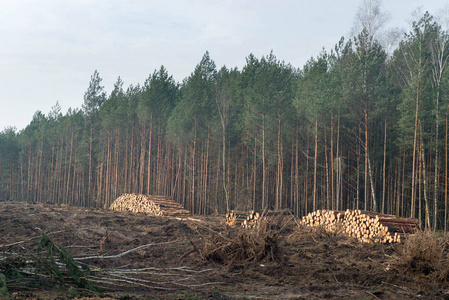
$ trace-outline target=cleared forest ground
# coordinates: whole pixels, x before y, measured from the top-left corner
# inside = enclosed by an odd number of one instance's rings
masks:
[[[302,227],[290,215],[271,220],[262,232],[257,233],[239,228],[230,228],[224,225],[224,217],[195,217],[197,221],[158,217],[107,210],[18,202],[0,202],[0,273],[5,274],[7,291],[1,299],[83,299],[99,297],[114,299],[346,299],[449,299],[449,266],[445,239],[434,244],[430,239],[422,248],[414,249],[407,243],[389,245],[363,244],[353,239],[327,233],[323,230]],[[95,282],[100,291],[95,292],[77,287],[67,274],[62,281],[45,268],[46,254],[35,251],[44,232],[50,238],[55,247],[64,247],[77,264],[86,264],[91,270],[85,272],[88,279]],[[440,257],[425,257],[425,248],[440,253]],[[64,264],[58,263],[62,272],[66,272]],[[430,236],[422,236],[425,241]]]

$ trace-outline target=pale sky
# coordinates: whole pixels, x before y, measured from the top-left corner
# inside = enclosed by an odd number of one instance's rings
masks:
[[[92,74],[97,69],[109,94],[118,77],[123,78],[125,90],[129,85],[142,84],[154,70],[163,65],[178,83],[191,74],[207,50],[219,69],[223,66],[243,68],[247,55],[252,53],[259,58],[273,51],[277,58],[301,69],[308,59],[319,54],[323,48],[330,51],[342,36],[349,38],[361,0],[131,0],[0,0],[0,131],[7,127],[12,126],[20,130],[28,125],[37,109],[47,115],[58,100],[64,114],[71,108],[80,108]],[[384,0],[382,7],[391,17],[385,28],[399,27],[408,32],[413,11],[420,7],[435,16],[448,5],[449,0]]]

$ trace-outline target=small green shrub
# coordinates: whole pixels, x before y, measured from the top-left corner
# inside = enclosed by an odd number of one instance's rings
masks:
[[[6,276],[4,274],[0,273],[0,296],[4,296],[8,295],[8,290],[6,284]]]

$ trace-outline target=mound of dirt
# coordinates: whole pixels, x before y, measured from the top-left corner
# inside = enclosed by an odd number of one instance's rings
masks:
[[[423,276],[411,276],[392,265],[393,259],[401,250],[402,245],[361,244],[354,239],[329,233],[318,228],[312,229],[300,226],[292,217],[267,222],[264,227],[250,231],[226,226],[223,217],[197,217],[197,221],[181,220],[170,217],[147,216],[146,214],[22,202],[0,202],[0,273],[4,275],[3,282],[9,299],[76,299],[92,297],[109,297],[105,299],[244,299],[248,298],[265,299],[408,299],[412,298],[435,299],[446,297],[449,286],[445,281],[429,281]],[[98,289],[92,292],[77,286],[69,275],[68,265],[52,252],[36,252],[44,232],[51,240],[50,246],[65,249],[82,269],[88,280],[95,283]],[[49,260],[47,255],[52,255],[63,277],[59,277],[44,267]],[[0,277],[0,294],[2,291],[2,281]]]

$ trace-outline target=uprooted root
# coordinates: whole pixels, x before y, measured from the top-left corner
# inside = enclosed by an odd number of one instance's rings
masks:
[[[390,267],[402,274],[408,274],[416,278],[420,281],[424,281],[434,283],[443,283],[449,281],[449,237],[437,237],[436,235],[427,231],[425,232],[419,232],[407,238],[403,245],[397,250]]]
[[[245,262],[256,262],[260,263],[272,261],[273,262],[280,262],[284,260],[282,241],[292,218],[287,216],[274,216],[264,218],[255,228],[248,230],[249,229],[238,228],[228,231],[225,236],[213,233],[203,239],[205,241],[202,252],[205,258],[211,261],[223,264],[229,264]]]

